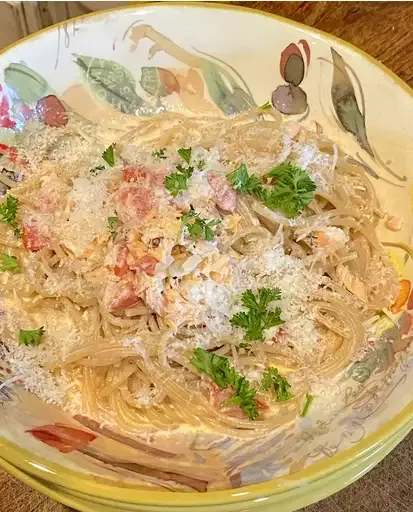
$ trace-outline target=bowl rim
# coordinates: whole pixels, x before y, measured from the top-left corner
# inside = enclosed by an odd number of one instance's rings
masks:
[[[413,398],[402,410],[373,433],[349,448],[327,459],[323,459],[300,471],[264,482],[227,490],[213,490],[206,493],[192,493],[176,492],[172,494],[164,491],[138,490],[131,485],[120,485],[104,478],[87,475],[64,467],[33,454],[0,437],[1,457],[5,460],[0,460],[0,467],[13,465],[17,469],[60,486],[109,499],[114,499],[114,489],[120,490],[119,502],[146,505],[169,504],[172,508],[192,505],[205,506],[239,502],[250,502],[266,496],[271,497],[300,486],[309,484],[341,469],[351,462],[364,456],[379,445],[387,442],[408,424],[413,417]],[[149,8],[159,10],[165,8],[197,8],[241,12],[271,19],[281,24],[293,27],[313,37],[317,36],[321,39],[336,43],[362,58],[379,69],[399,88],[413,98],[413,90],[399,77],[380,62],[352,44],[328,33],[278,15],[247,7],[228,4],[192,1],[172,1],[158,2],[138,2],[131,5],[115,7],[77,16],[52,25],[31,34],[11,44],[0,50],[0,56],[23,43],[34,39],[63,25],[69,21],[96,17],[120,11],[145,9]],[[326,490],[323,497],[327,497],[330,493]],[[30,463],[38,460],[36,466]]]

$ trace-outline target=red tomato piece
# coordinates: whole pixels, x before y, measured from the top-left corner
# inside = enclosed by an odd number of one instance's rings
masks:
[[[37,223],[34,219],[28,225],[23,226],[23,245],[26,251],[36,252],[45,247],[49,246],[50,239],[46,236],[41,233]]]
[[[212,190],[216,205],[223,210],[231,212],[235,211],[236,205],[236,194],[235,190],[231,187],[227,180],[226,176],[217,176],[213,173],[208,173],[208,182]]]
[[[115,311],[129,308],[139,303],[141,299],[137,296],[131,285],[126,285],[118,294],[109,301],[108,306],[109,311]]]
[[[141,179],[145,180],[148,176],[148,170],[145,166],[135,165],[131,165],[126,165],[123,170],[123,180],[127,182],[136,182],[140,180]]]
[[[114,274],[119,277],[125,276],[128,270],[127,259],[129,252],[129,248],[125,245],[118,245],[116,251],[116,263],[114,269]]]
[[[121,204],[118,210],[118,214],[122,221],[126,221],[136,219],[143,219],[154,206],[155,203],[153,193],[149,188],[131,185],[130,187],[124,189],[120,192],[119,199]]]
[[[136,267],[140,269],[143,272],[150,276],[154,276],[156,267],[159,262],[157,258],[153,256],[148,254],[140,258],[136,263]]]

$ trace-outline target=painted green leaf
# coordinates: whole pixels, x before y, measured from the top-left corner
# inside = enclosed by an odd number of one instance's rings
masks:
[[[5,83],[10,89],[14,91],[23,102],[27,104],[31,104],[36,102],[44,96],[52,92],[46,80],[33,70],[25,65],[17,63],[12,63],[8,65],[4,71]]]
[[[365,123],[365,113],[360,111],[357,101],[354,88],[346,68],[345,62],[341,55],[331,47],[334,67],[331,91],[332,100],[335,111],[340,122],[344,128],[355,136],[360,146],[374,158],[374,154],[368,141]]]
[[[173,73],[167,69],[156,67],[142,67],[142,73],[140,82],[142,89],[150,95],[159,98],[167,96],[175,92],[179,93],[180,87],[178,81]]]
[[[369,379],[374,371],[381,372],[386,371],[391,363],[393,356],[393,352],[391,344],[385,340],[384,342],[380,342],[376,349],[367,354],[362,360],[353,364],[350,369],[350,374],[355,381],[362,383]]]
[[[97,99],[105,101],[121,112],[133,114],[139,109],[145,106],[145,102],[136,94],[136,82],[132,74],[125,68],[121,65],[113,61],[97,58],[73,54],[76,59],[76,63],[82,71],[83,79],[86,84]]]
[[[209,95],[216,105],[227,115],[237,114],[257,105],[251,95],[239,86],[238,84],[224,68],[209,60],[203,58],[201,66],[203,77],[208,89]],[[229,88],[223,79],[225,78],[230,86]]]

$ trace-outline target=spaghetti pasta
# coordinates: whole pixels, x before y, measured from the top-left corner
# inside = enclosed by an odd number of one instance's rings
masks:
[[[73,118],[65,128],[33,127],[19,136],[19,170],[3,156],[3,167],[25,174],[22,184],[0,178],[18,202],[17,220],[24,236],[20,240],[7,223],[0,224],[0,251],[17,259],[19,271],[0,274],[3,317],[1,336],[11,368],[22,377],[27,388],[45,399],[93,420],[112,423],[125,433],[174,429],[186,425],[193,429],[206,428],[235,437],[258,437],[299,416],[306,393],[310,394],[314,381],[339,375],[366,342],[365,321],[393,303],[398,294],[398,279],[378,239],[379,205],[369,180],[325,137],[302,126],[291,136],[277,113],[255,109],[233,118],[188,117],[169,112],[109,131]],[[285,210],[285,196],[279,197],[279,208],[265,198],[278,191],[284,171],[297,172],[316,188],[293,216]],[[31,332],[42,327],[41,342],[22,346],[18,331]],[[113,140],[114,165],[101,158],[106,140]],[[43,374],[43,379],[25,378],[23,365]],[[207,368],[193,362],[197,352],[209,361]],[[243,171],[244,187],[229,177]],[[69,386],[60,377],[63,370],[73,377]],[[290,196],[295,200],[304,192],[297,186]],[[243,394],[253,398],[247,413]],[[274,297],[263,306],[260,301],[267,293]],[[275,168],[279,177],[272,180],[270,171]],[[272,385],[264,384],[272,376]]]

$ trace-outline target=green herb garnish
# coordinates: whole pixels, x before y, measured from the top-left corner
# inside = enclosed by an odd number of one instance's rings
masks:
[[[113,143],[107,148],[106,148],[102,154],[103,159],[110,167],[114,167],[115,163],[115,158],[114,151],[116,144],[117,143]]]
[[[260,106],[259,108],[262,110],[267,110],[272,108],[272,103],[271,105],[270,101],[267,101],[267,102]]]
[[[241,164],[241,166],[237,169],[228,175],[227,178],[230,183],[235,190],[243,194],[253,195],[257,197],[261,198],[264,191],[261,180],[257,176],[253,175],[249,175],[247,167],[245,164]]]
[[[187,228],[189,236],[195,239],[204,237],[203,238],[208,241],[213,240],[215,236],[215,232],[212,228],[220,223],[222,221],[219,219],[215,219],[208,221],[205,219],[200,218],[198,212],[197,214],[193,208],[191,208],[188,213],[184,214],[181,219],[182,223],[182,226]]]
[[[101,171],[105,170],[105,166],[103,165],[99,165],[93,168],[89,171],[91,175],[96,176]]]
[[[19,344],[27,346],[37,346],[40,344],[41,338],[44,333],[44,327],[40,327],[39,329],[31,330],[26,330],[20,329],[19,334]]]
[[[285,163],[278,166],[265,176],[271,180],[269,187],[265,188],[259,178],[253,174],[249,175],[246,165],[242,164],[239,168],[228,175],[227,178],[234,189],[243,194],[252,195],[263,201],[266,206],[273,210],[279,210],[288,217],[294,217],[300,213],[313,199],[316,185],[304,169],[289,163]]]
[[[166,189],[170,192],[173,197],[175,197],[183,190],[187,190],[187,176],[183,174],[179,173],[173,173],[167,176],[166,176],[164,184]]]
[[[221,408],[231,405],[236,405],[246,413],[251,421],[255,419],[259,416],[255,400],[256,390],[250,386],[248,380],[243,376],[237,373],[235,369],[230,367],[228,358],[212,354],[201,348],[196,348],[190,362],[191,364],[196,367],[199,372],[206,375],[221,389],[225,389],[229,387],[233,388],[233,394],[221,406]]]
[[[313,396],[309,394],[306,394],[306,402],[304,407],[303,410],[300,415],[301,417],[305,417],[308,413],[313,400]]]
[[[232,325],[243,328],[247,339],[253,341],[265,341],[264,330],[285,323],[280,317],[281,313],[281,309],[277,307],[273,310],[266,309],[270,303],[275,300],[280,300],[281,296],[279,288],[261,288],[255,296],[252,290],[248,290],[243,293],[241,297],[241,304],[249,311],[238,313],[231,318]]]
[[[206,164],[205,160],[200,160],[197,165],[198,169],[201,171],[203,170]]]
[[[277,401],[285,401],[291,399],[294,395],[289,391],[291,387],[286,378],[280,375],[277,368],[273,367],[268,367],[265,372],[261,383],[262,389],[266,391],[272,389],[275,393]]]
[[[164,184],[166,189],[170,192],[173,197],[176,197],[178,193],[183,190],[187,190],[187,180],[192,176],[193,172],[193,167],[189,166],[185,168],[181,165],[176,166],[177,172],[171,174],[166,176]]]
[[[162,159],[166,159],[167,157],[165,154],[166,148],[159,148],[161,149],[152,151],[151,156],[155,158]]]
[[[277,209],[281,211],[288,217],[293,217],[299,214],[313,199],[316,186],[314,182],[304,169],[290,163],[285,163],[278,166],[266,175],[271,179],[274,186],[266,195],[264,203],[271,209]]]
[[[265,341],[264,330],[285,323],[280,317],[281,310],[278,306],[273,310],[266,309],[272,301],[280,300],[281,296],[279,288],[270,289],[263,288],[258,290],[257,296],[250,290],[245,291],[241,297],[241,303],[248,311],[235,314],[231,320],[232,325],[243,328],[247,339],[253,341],[260,341]]]
[[[187,148],[180,148],[177,152],[182,159],[185,160],[188,165],[190,162],[192,150],[191,146]]]
[[[7,224],[12,227],[16,236],[19,237],[21,236],[21,231],[17,224],[16,219],[19,207],[19,200],[12,195],[8,195],[5,202],[0,205],[0,223]]]
[[[119,219],[115,216],[110,216],[112,217],[108,217],[108,224],[107,228],[110,233],[112,237],[112,240],[115,240],[117,232],[116,233],[115,225]]]
[[[19,270],[19,266],[17,258],[15,256],[11,256],[5,253],[0,253],[0,271],[3,272],[9,271],[7,272],[17,273]]]

